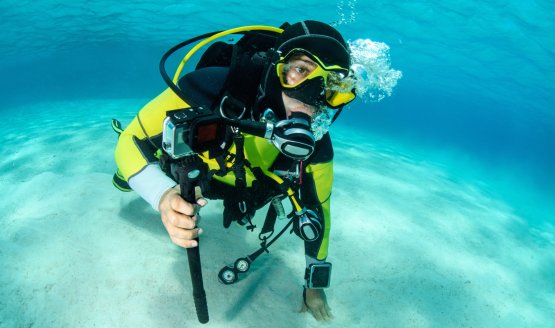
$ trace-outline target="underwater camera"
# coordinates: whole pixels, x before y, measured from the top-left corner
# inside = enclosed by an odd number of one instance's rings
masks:
[[[215,115],[208,109],[202,106],[168,111],[163,124],[162,149],[175,160],[194,153],[200,153],[218,146],[223,139],[223,135],[225,132],[225,124],[221,118]]]

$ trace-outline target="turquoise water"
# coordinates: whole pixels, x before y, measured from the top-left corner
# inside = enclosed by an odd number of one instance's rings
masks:
[[[389,44],[392,67],[404,73],[391,96],[377,103],[356,102],[343,112],[332,133],[336,146],[336,178],[333,213],[336,218],[330,254],[337,267],[330,299],[337,327],[451,327],[472,326],[551,327],[555,302],[554,214],[555,178],[555,55],[555,3],[548,1],[302,1],[224,2],[129,1],[122,5],[106,1],[4,1],[0,2],[0,71],[2,147],[5,159],[0,167],[3,196],[0,224],[0,326],[138,326],[196,325],[187,296],[189,285],[179,279],[185,267],[179,260],[179,250],[172,248],[155,214],[132,195],[116,192],[109,183],[115,166],[111,157],[115,141],[108,119],[119,116],[126,124],[144,103],[165,87],[157,69],[160,56],[172,45],[197,34],[251,24],[278,25],[309,18],[334,23],[348,40],[369,39]],[[317,326],[310,318],[292,313],[298,292],[288,289],[303,258],[291,259],[285,242],[242,286],[225,289],[212,278],[222,264],[256,247],[256,237],[236,231],[221,238],[220,222],[207,226],[206,245],[203,252],[212,326],[253,326],[277,316],[281,320],[273,326]],[[221,256],[218,241],[234,242],[236,238],[245,239],[231,255]],[[217,221],[220,208],[215,204],[205,212]],[[159,314],[151,308],[157,303],[169,306]],[[261,274],[270,265],[271,279]]]
[[[110,97],[148,97],[164,85],[158,74],[158,60],[165,50],[179,41],[200,33],[248,24],[278,25],[286,20],[294,21],[308,17],[329,22],[355,20],[337,27],[351,40],[366,38],[387,43],[391,47],[392,66],[405,74],[393,96],[377,105],[354,104],[351,110],[342,117],[341,123],[355,124],[361,128],[422,146],[457,148],[499,168],[519,169],[519,176],[544,192],[553,193],[555,184],[553,176],[555,145],[553,103],[555,91],[554,41],[550,33],[553,22],[553,3],[546,1],[525,2],[515,1],[474,2],[416,1],[387,2],[379,1],[330,1],[322,11],[322,3],[313,1],[273,2],[259,6],[240,2],[227,2],[223,12],[212,12],[219,2],[209,1],[184,4],[170,1],[155,5],[147,1],[134,1],[118,6],[102,1],[74,2],[70,5],[53,1],[27,2],[3,1],[1,26],[3,34],[0,45],[2,78],[0,87],[7,91],[0,101],[0,109],[15,104],[46,100]]]

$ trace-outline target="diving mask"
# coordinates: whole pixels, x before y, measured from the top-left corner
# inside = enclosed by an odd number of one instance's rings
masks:
[[[311,105],[323,105],[325,100],[327,107],[336,108],[345,105],[355,99],[356,95],[354,90],[356,82],[355,77],[349,69],[336,65],[326,66],[318,57],[303,49],[295,48],[279,59],[276,65],[276,72],[278,76],[282,87],[287,95],[300,100]],[[309,58],[311,60],[306,60],[303,55]]]

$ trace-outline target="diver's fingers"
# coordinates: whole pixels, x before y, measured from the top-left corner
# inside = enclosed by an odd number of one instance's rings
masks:
[[[176,245],[185,248],[193,248],[198,246],[198,242],[195,240],[176,239],[172,237],[171,238],[172,242]]]
[[[326,304],[321,310],[321,312],[323,320],[328,321],[332,320],[333,319],[333,315],[332,315],[330,307]]]
[[[331,314],[329,307],[325,306],[320,306],[313,309],[311,309],[311,312],[317,321],[328,321],[332,319],[333,317]]]
[[[173,243],[179,246],[186,248],[196,247],[198,245],[197,241],[193,240],[199,236],[202,232],[202,229],[193,229],[191,230],[176,228],[172,229],[169,229],[168,232]]]
[[[328,321],[333,319],[330,308],[327,303],[326,296],[324,291],[320,289],[304,289],[304,301],[300,312],[310,312],[316,320],[321,321]]]
[[[170,196],[171,197],[170,202],[170,206],[173,211],[186,215],[190,217],[196,214],[194,204],[192,204],[184,200],[179,194],[175,193]]]
[[[331,311],[331,309],[326,303],[326,309],[330,317],[331,318],[333,318],[334,317]]]
[[[317,321],[321,321],[325,319],[324,318],[323,312],[321,307],[317,307],[319,308],[311,309],[311,312]]]
[[[168,211],[170,212],[166,213],[167,219],[171,226],[184,229],[192,229],[196,227],[197,223],[198,215],[194,215],[192,216],[175,211]]]
[[[196,238],[202,233],[202,229],[200,228],[189,229],[185,229],[174,226],[168,229],[168,234],[173,238],[185,240],[191,240]]]

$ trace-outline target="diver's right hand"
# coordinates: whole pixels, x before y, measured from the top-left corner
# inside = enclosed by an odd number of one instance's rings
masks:
[[[196,227],[197,222],[200,217],[198,213],[199,209],[207,204],[207,201],[198,193],[196,198],[198,203],[192,204],[186,201],[181,197],[179,184],[176,186],[167,190],[162,196],[159,205],[160,212],[162,221],[173,243],[184,248],[190,248],[198,246],[197,241],[193,240],[202,233],[202,229]]]

